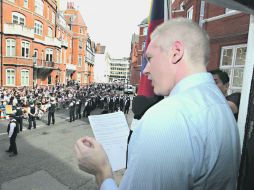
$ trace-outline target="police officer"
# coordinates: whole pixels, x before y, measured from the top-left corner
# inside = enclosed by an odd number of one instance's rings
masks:
[[[31,102],[29,114],[28,112],[29,119],[28,117],[29,125],[28,129],[30,130],[33,124],[33,126],[34,130],[36,127],[36,120],[35,115],[36,111],[35,106],[33,102]]]
[[[76,104],[76,119],[81,119],[81,109],[82,103],[80,99],[77,99]]]
[[[17,123],[18,126],[16,127],[18,127],[20,132],[22,132],[23,126],[23,110],[20,104],[17,104],[15,116]]]
[[[76,100],[72,99],[69,105],[69,112],[70,118],[70,122],[75,121],[75,101]]]
[[[18,131],[18,129],[16,121],[13,116],[12,114],[10,117],[10,123],[8,125],[7,131],[10,141],[10,145],[8,150],[5,151],[8,153],[12,153],[8,156],[11,157],[16,156],[18,154],[17,149],[16,142],[16,138]]]
[[[48,109],[48,121],[47,125],[50,125],[51,121],[51,117],[52,119],[52,123],[54,126],[55,122],[55,118],[54,113],[55,113],[56,103],[54,97],[51,97]]]

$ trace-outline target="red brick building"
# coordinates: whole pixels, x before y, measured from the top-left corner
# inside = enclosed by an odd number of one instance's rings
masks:
[[[243,76],[247,47],[247,43],[249,24],[250,15],[211,4],[203,0],[173,0],[171,6],[171,18],[182,17],[189,18],[198,24],[207,31],[210,37],[210,47],[211,51],[209,63],[207,67],[208,70],[219,68],[228,72],[230,79],[229,93],[237,91],[241,91]],[[131,52],[132,58],[132,68],[136,64],[140,66],[141,64],[141,59],[143,51],[142,46],[145,43],[146,33],[142,33],[147,26],[142,21],[139,27],[140,27],[139,42],[136,44],[132,44],[132,48]],[[135,81],[133,84],[138,80],[135,74],[131,77]]]
[[[211,51],[210,60],[207,69],[210,70],[218,68],[227,71],[230,77],[230,81],[229,92],[240,91],[241,89],[243,77],[243,71],[245,63],[246,52],[247,48],[247,42],[249,25],[249,21],[250,15],[242,13],[237,11],[224,8],[208,3],[202,0],[175,0],[172,4],[172,18],[181,16],[186,17],[192,20],[197,23],[203,28],[207,31],[210,37],[210,45]]]
[[[140,77],[140,71],[142,63],[142,57],[145,46],[147,33],[148,31],[148,19],[146,18],[138,25],[139,27],[139,33],[138,35],[134,34],[132,37],[131,50],[131,70],[130,83],[133,85],[138,85]]]
[[[66,83],[68,79],[78,80],[83,84],[88,84],[93,82],[93,64],[87,65],[85,61],[87,41],[87,28],[79,11],[75,9],[73,3],[68,3],[68,9],[63,13],[57,11],[58,9],[56,0],[36,0],[32,1],[26,0],[4,0],[0,3],[5,14],[2,14],[1,27],[1,38],[0,85],[4,87],[19,87],[26,86],[31,87],[35,85],[53,85],[57,83]],[[88,71],[85,73],[86,67]]]

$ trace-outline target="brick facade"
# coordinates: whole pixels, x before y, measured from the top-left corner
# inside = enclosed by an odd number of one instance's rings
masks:
[[[73,4],[68,4],[68,8],[64,13],[71,15],[72,13],[75,19],[71,20],[62,13],[57,12],[58,9],[56,0],[42,0],[28,1],[28,5],[25,5],[23,0],[19,1],[11,0],[3,0],[2,5],[4,12],[2,19],[3,24],[1,27],[3,34],[1,37],[1,68],[0,72],[1,78],[1,86],[8,87],[19,87],[26,86],[31,87],[37,85],[53,85],[57,83],[66,84],[67,79],[77,79],[77,75],[81,76],[81,84],[85,85],[93,82],[93,64],[87,65],[85,62],[86,50],[87,28],[80,13],[75,9]],[[87,72],[85,75],[85,67],[89,67],[89,77]],[[81,66],[78,64],[79,56],[82,58]],[[82,41],[82,48],[79,48],[79,41]]]

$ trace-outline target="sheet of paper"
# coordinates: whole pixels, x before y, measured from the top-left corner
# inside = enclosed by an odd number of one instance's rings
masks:
[[[123,112],[115,112],[113,113],[97,115],[93,115],[88,117],[95,137],[97,141],[101,143],[106,152],[112,167],[112,170],[115,171],[125,168],[126,164],[126,158],[127,140],[129,133],[128,123],[127,122]]]

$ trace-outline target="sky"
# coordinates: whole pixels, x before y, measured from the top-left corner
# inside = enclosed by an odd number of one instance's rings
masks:
[[[142,21],[145,18],[149,15],[151,0],[61,0],[60,5],[62,11],[66,6],[68,1],[74,2],[75,7],[80,11],[86,24],[88,28],[88,32],[91,38],[91,40],[106,46],[106,52],[108,52],[112,58],[116,58],[129,57],[131,48],[131,38],[133,33],[138,34],[138,26]]]

